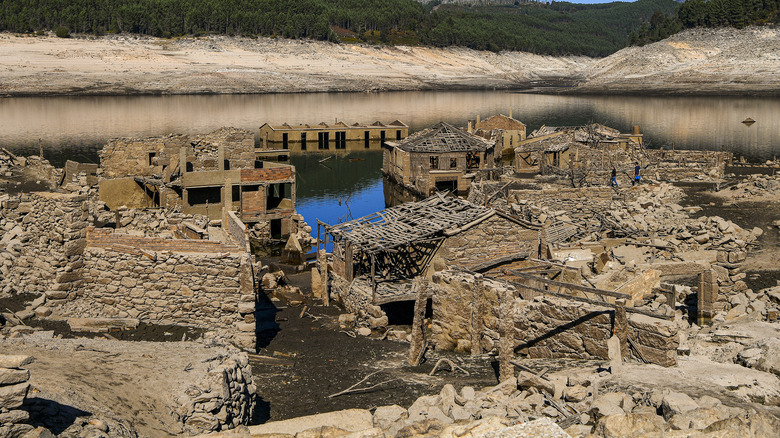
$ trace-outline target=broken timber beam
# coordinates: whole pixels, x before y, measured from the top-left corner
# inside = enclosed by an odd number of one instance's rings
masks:
[[[417,280],[412,287],[417,289],[417,294],[415,302],[410,347],[408,362],[410,366],[417,366],[421,363],[425,345],[425,335],[424,318],[427,305],[428,291],[424,284]]]

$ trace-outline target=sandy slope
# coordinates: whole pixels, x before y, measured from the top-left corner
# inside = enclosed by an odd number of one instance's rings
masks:
[[[520,53],[497,54],[460,48],[437,49],[418,47],[381,47],[261,38],[257,39],[218,37],[165,40],[121,35],[99,38],[61,39],[54,37],[21,37],[0,33],[0,94],[13,95],[36,94],[213,93],[253,93],[276,92],[404,90],[462,88],[515,88],[534,85],[538,82],[577,78],[582,67],[592,61],[583,57],[559,58]]]
[[[630,47],[595,62],[587,68],[586,79],[578,85],[577,92],[626,92],[647,90],[659,93],[700,94],[716,93],[721,94],[780,94],[780,29],[763,28],[733,29],[695,29],[686,31],[659,42],[642,47]]]
[[[604,93],[639,93],[643,92],[695,94],[726,93],[780,93],[780,30],[767,28],[690,30],[663,41],[640,48],[628,48],[602,59],[541,56],[519,52],[481,52],[463,48],[383,47],[263,38],[254,39],[223,37],[189,38],[167,40],[125,35],[63,39],[52,37],[31,37],[0,34],[0,95],[69,94],[162,94],[414,90],[468,88],[527,88],[555,85],[557,92]]]

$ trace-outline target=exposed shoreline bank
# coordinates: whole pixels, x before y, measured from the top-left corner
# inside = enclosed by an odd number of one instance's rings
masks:
[[[129,35],[69,38],[19,36],[0,33],[0,97],[86,96],[203,95],[350,92],[489,90],[498,89],[524,93],[586,95],[780,96],[780,77],[773,73],[780,70],[780,30],[767,28],[742,29],[693,29],[644,47],[629,47],[605,58],[543,56],[518,52],[482,52],[464,48],[390,47],[279,39],[212,36],[200,38],[161,39]]]

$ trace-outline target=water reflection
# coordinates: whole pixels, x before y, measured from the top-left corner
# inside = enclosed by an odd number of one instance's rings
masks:
[[[599,122],[627,132],[634,125],[640,125],[651,147],[670,147],[714,150],[723,147],[748,157],[769,158],[778,153],[776,139],[780,137],[780,98],[700,97],[564,96],[536,95],[499,91],[286,94],[264,95],[10,98],[0,99],[0,145],[21,153],[37,153],[39,138],[51,160],[57,164],[70,157],[83,161],[96,161],[98,146],[111,137],[129,136],[140,137],[178,133],[203,133],[224,126],[235,126],[256,131],[262,123],[291,124],[343,121],[347,123],[402,120],[414,131],[441,121],[462,125],[479,115],[483,117],[513,109],[515,118],[525,122],[531,131],[542,125],[572,125]],[[758,122],[749,128],[739,122],[750,116]]]
[[[291,156],[291,163],[296,166],[297,182],[297,210],[313,228],[313,235],[316,235],[316,219],[332,225],[345,221],[361,217],[385,208],[381,175],[382,155],[381,151],[362,151],[347,154],[329,155],[316,153],[304,154],[295,154]],[[321,162],[325,157],[333,157]]]

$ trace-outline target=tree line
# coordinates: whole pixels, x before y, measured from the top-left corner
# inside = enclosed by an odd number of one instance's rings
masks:
[[[219,34],[253,36],[260,35],[335,41],[355,41],[442,46],[458,45],[481,50],[521,50],[540,54],[606,56],[629,44],[641,44],[668,36],[686,27],[709,25],[731,25],[739,27],[758,21],[776,19],[778,0],[689,0],[680,6],[672,0],[643,0],[590,5],[561,2],[546,3],[517,1],[513,4],[497,5],[446,5],[435,2],[424,4],[414,0],[0,0],[0,30],[21,33],[29,33],[55,30],[58,36],[68,36],[70,32],[99,35],[107,33],[134,33],[166,38],[190,35]]]
[[[773,23],[780,23],[780,0],[686,0],[671,14],[666,14],[660,11],[656,11],[648,22],[643,23],[640,28],[629,33],[629,44],[634,45],[642,45],[664,39],[684,29],[700,27],[726,27],[743,28],[749,25],[757,25]]]

